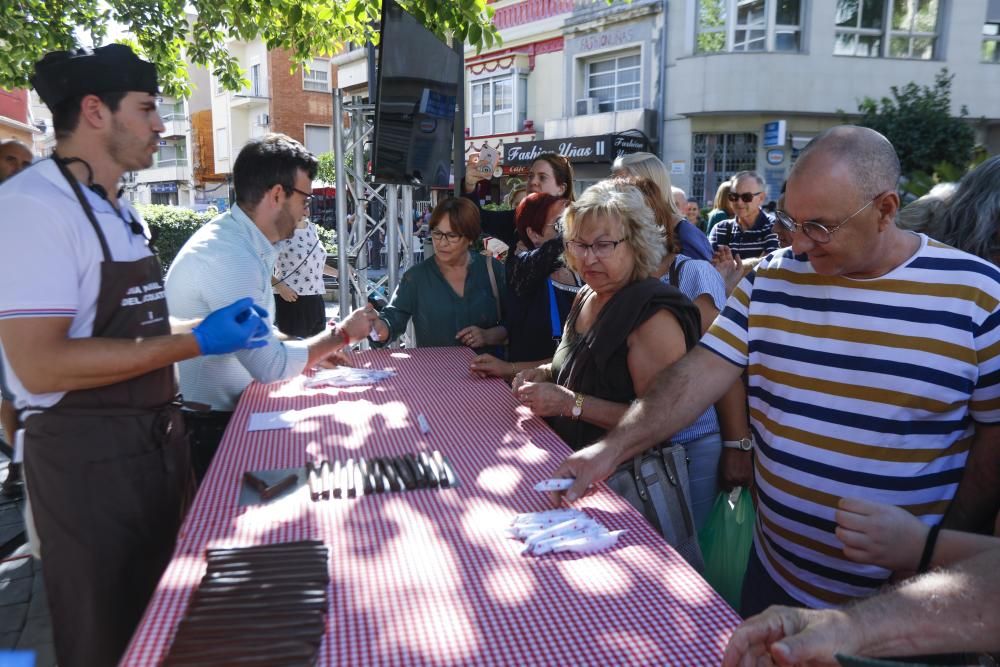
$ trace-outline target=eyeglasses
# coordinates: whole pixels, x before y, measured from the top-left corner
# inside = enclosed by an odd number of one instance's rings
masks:
[[[826,244],[832,239],[832,235],[845,224],[866,209],[887,192],[881,192],[856,211],[831,227],[827,227],[818,222],[812,221],[797,222],[785,212],[780,210],[775,212],[775,216],[779,223],[788,231],[794,233],[800,229],[810,239],[819,244]]]
[[[752,193],[747,192],[741,193],[730,192],[727,197],[730,202],[735,202],[741,199],[745,203],[750,203],[753,199],[755,197],[761,194],[764,191],[760,191]]]
[[[592,244],[586,244],[575,241],[566,241],[566,247],[569,252],[576,257],[581,259],[585,258],[587,251],[591,251],[596,258],[607,258],[612,254],[619,244],[626,240],[624,238],[614,241],[599,241]]]
[[[453,232],[443,232],[435,230],[430,233],[433,241],[440,242],[452,243],[456,242],[462,238],[461,234]]]
[[[311,202],[314,197],[313,193],[308,193],[298,189],[292,186],[291,190],[303,196],[304,198],[304,204],[308,206]]]

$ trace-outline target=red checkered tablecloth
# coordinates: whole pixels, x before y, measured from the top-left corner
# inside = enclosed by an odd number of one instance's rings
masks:
[[[480,380],[467,371],[472,354],[463,348],[434,348],[402,351],[382,350],[357,354],[359,365],[396,370],[396,376],[369,387],[304,389],[304,378],[268,385],[254,384],[245,392],[179,536],[176,551],[121,664],[154,665],[162,661],[189,597],[205,571],[204,549],[321,538],[330,548],[331,604],[320,664],[371,665],[479,664],[622,665],[717,665],[739,617],[633,509],[604,486],[577,505],[610,529],[628,529],[613,549],[593,555],[554,554],[538,557],[520,555],[522,543],[504,535],[515,513],[547,509],[546,497],[531,489],[535,481],[546,478],[570,450],[546,425],[517,403],[501,380]],[[266,506],[238,507],[243,471],[301,466],[307,456],[332,460],[398,454],[435,448],[449,457],[461,481],[459,488],[391,493],[313,503],[305,490]],[[308,411],[292,430],[247,432],[250,413],[291,409]],[[431,431],[421,435],[415,415],[426,415]]]

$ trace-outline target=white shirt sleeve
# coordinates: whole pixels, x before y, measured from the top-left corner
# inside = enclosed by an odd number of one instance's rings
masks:
[[[302,373],[308,361],[308,349],[304,342],[280,341],[275,335],[273,327],[273,296],[270,290],[270,273],[263,274],[259,260],[254,257],[232,256],[224,259],[220,257],[191,255],[180,258],[172,265],[167,277],[166,290],[169,307],[173,316],[182,318],[201,317],[244,297],[251,297],[255,304],[269,311],[268,321],[272,326],[272,333],[266,346],[233,354],[256,381],[267,383],[290,378]]]

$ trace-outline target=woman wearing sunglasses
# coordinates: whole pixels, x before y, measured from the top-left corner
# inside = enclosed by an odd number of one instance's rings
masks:
[[[517,373],[513,385],[515,396],[535,414],[546,418],[559,435],[574,449],[579,449],[597,440],[620,420],[632,401],[646,392],[657,373],[678,360],[699,338],[699,317],[697,309],[685,296],[653,277],[666,252],[664,236],[638,187],[623,181],[604,181],[589,188],[564,214],[567,267],[581,274],[586,284],[580,291],[564,327],[562,338],[551,363]]]
[[[504,267],[499,261],[471,251],[471,245],[480,235],[479,213],[473,203],[463,198],[448,198],[441,201],[432,211],[429,224],[435,254],[407,270],[388,304],[375,320],[373,342],[378,347],[399,337],[412,319],[416,347],[466,346],[481,352],[503,343],[507,337],[507,329],[502,325],[506,286]]]

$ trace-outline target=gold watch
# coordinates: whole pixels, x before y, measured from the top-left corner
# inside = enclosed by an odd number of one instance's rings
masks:
[[[571,411],[571,416],[573,420],[579,420],[582,414],[582,409],[585,397],[582,393],[576,392],[575,395],[575,403]]]

